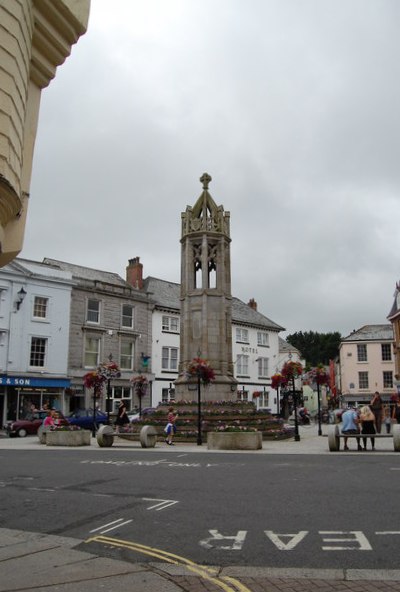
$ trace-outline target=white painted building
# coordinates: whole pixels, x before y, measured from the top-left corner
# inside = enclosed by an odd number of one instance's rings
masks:
[[[38,409],[46,402],[60,409],[64,408],[65,389],[69,387],[68,370],[68,356],[71,294],[72,286],[71,274],[53,268],[47,265],[22,259],[16,259],[1,269],[0,278],[0,415],[3,421],[23,415],[33,403]]]

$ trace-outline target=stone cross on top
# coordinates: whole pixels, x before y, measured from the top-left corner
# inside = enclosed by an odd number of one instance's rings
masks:
[[[200,178],[200,180],[203,184],[203,188],[204,190],[208,190],[209,183],[212,181],[212,177],[207,173],[203,173],[203,174]]]

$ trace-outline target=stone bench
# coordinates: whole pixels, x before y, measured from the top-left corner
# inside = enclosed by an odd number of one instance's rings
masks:
[[[137,433],[119,432],[114,431],[113,427],[108,425],[103,425],[98,429],[96,436],[97,442],[100,447],[110,447],[113,445],[115,437],[121,437],[124,439],[133,440],[137,440]],[[146,425],[141,428],[139,436],[140,443],[143,448],[148,448],[155,447],[157,440],[157,432],[154,426]]]
[[[379,439],[384,438],[388,438],[393,440],[393,448],[395,452],[400,452],[400,424],[394,424],[392,427],[393,434],[343,434],[340,430],[338,425],[330,425],[328,428],[328,443],[329,451],[335,452],[340,450],[340,440],[345,438],[345,437],[353,439],[355,438],[359,439],[363,438],[374,438]]]

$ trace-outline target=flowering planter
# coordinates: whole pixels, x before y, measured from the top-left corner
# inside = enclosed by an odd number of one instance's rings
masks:
[[[91,444],[91,432],[87,430],[70,430],[72,431],[64,430],[58,431],[48,431],[46,434],[46,446],[86,446]]]
[[[241,432],[209,432],[207,435],[207,446],[209,450],[253,450],[262,449],[262,432]]]

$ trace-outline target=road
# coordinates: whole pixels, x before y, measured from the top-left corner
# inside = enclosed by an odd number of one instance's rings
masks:
[[[161,450],[145,457],[141,451],[104,449],[93,454],[91,450],[0,450],[1,471],[0,488],[0,527],[61,535],[85,540],[85,551],[92,549],[107,556],[134,562],[154,561],[156,550],[181,556],[202,564],[277,567],[378,569],[397,569],[400,546],[400,516],[398,497],[400,470],[396,456],[367,454],[353,455],[279,455],[187,453],[177,451],[166,454]]]

